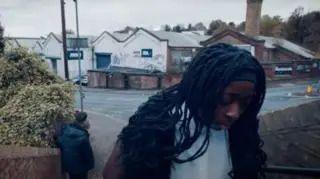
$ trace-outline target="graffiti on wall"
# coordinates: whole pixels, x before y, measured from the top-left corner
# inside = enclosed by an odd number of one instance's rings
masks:
[[[113,55],[112,60],[112,65],[120,66],[126,64],[127,59],[129,56],[129,54],[128,53],[120,52],[120,53]]]
[[[160,54],[158,54],[154,55],[151,59],[140,59],[140,66],[144,69],[151,71],[164,71],[165,69],[165,59],[164,55]]]
[[[157,54],[150,58],[145,58],[141,57],[141,55],[138,56],[137,53],[133,53],[131,56],[129,53],[121,52],[117,54],[114,54],[112,57],[112,65],[116,66],[127,67],[143,69],[151,71],[164,71],[165,69],[165,56],[161,54]]]

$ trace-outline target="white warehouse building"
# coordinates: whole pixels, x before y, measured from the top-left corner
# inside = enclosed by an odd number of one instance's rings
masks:
[[[81,74],[86,75],[88,70],[107,70],[114,66],[117,69],[125,68],[141,70],[152,72],[161,72],[165,73],[170,72],[178,73],[184,70],[185,64],[190,61],[193,56],[196,52],[198,48],[201,48],[200,42],[210,37],[193,33],[181,33],[161,31],[150,31],[143,28],[138,28],[130,33],[118,33],[120,32],[111,33],[104,31],[99,37],[89,36],[80,36]],[[62,38],[60,34],[51,33],[45,38],[23,38],[19,39],[11,38],[6,40],[7,47],[12,48],[23,46],[27,48],[32,52],[36,52],[42,56],[48,64],[49,68],[59,76],[65,79],[65,75]],[[78,55],[76,47],[76,36],[72,34],[67,34],[67,51],[69,74],[70,79],[75,78],[79,75],[78,66]]]
[[[63,78],[65,77],[65,73],[63,57],[63,47],[62,40],[61,36],[53,33],[50,33],[47,37],[46,41],[43,44],[43,53],[48,63],[50,68],[61,77]],[[82,75],[86,74],[88,69],[93,69],[93,49],[90,42],[94,38],[90,36],[81,36],[79,41],[80,47],[81,71]],[[73,35],[67,35],[67,54],[68,60],[69,78],[71,79],[76,77],[79,75],[78,64],[78,55],[77,50],[75,45],[76,43],[76,37]]]
[[[210,38],[206,36],[192,33],[188,34],[162,31],[150,31],[142,28],[138,28],[133,32],[128,34],[103,32],[97,39],[93,41],[94,53],[94,67],[97,69],[102,69],[110,67],[121,67],[145,70],[149,71],[172,72],[179,72],[183,71],[183,64],[190,61],[197,49],[202,47],[199,42]]]
[[[167,47],[168,41],[160,39],[156,37],[148,31],[140,29],[130,34],[126,34],[116,33],[111,34],[108,32],[103,32],[93,43],[95,55],[96,68],[106,68],[110,66],[123,67],[141,69],[149,70],[151,71],[155,70],[165,72],[166,70]]]

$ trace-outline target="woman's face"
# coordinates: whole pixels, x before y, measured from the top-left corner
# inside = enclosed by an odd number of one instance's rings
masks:
[[[230,128],[232,124],[238,120],[240,116],[246,109],[249,105],[253,98],[255,94],[255,88],[254,83],[247,81],[234,81],[236,82],[231,82],[224,90],[220,100],[214,112],[214,118],[217,123],[223,128]]]

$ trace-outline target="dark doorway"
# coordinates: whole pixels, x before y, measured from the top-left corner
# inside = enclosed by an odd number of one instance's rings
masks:
[[[51,63],[52,67],[54,73],[57,74],[58,73],[57,70],[57,59],[51,59]]]
[[[97,69],[106,68],[110,65],[111,61],[111,54],[103,53],[96,53],[96,60],[97,62],[96,67]]]

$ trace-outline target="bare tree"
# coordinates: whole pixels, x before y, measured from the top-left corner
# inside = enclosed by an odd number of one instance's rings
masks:
[[[245,28],[246,22],[244,21],[242,22],[236,26],[236,30],[240,32],[244,32],[245,30]]]
[[[177,25],[172,28],[173,33],[174,32],[179,32],[179,33],[186,30],[184,26],[180,24]]]
[[[320,11],[316,11],[310,12],[306,14],[303,13],[303,7],[299,7],[294,10],[294,11],[289,18],[287,22],[285,22],[283,36],[287,39],[303,46],[311,50],[316,51],[316,52],[320,50]]]
[[[229,28],[235,30],[236,28],[236,26],[234,22],[229,22],[228,25]]]
[[[191,31],[194,30],[193,26],[191,25],[193,24],[188,24],[187,31]]]
[[[303,40],[301,30],[302,30],[300,26],[301,26],[301,21],[303,13],[303,8],[301,7],[297,7],[299,8],[296,8],[289,18],[288,20],[285,24],[284,31],[286,39],[287,39],[296,43],[301,44],[302,44]]]
[[[172,30],[174,32],[181,32],[182,30],[180,26],[178,25],[177,25],[173,27]]]
[[[171,26],[167,24],[165,25],[164,26],[163,30],[166,31],[172,31]]]
[[[201,22],[200,22],[198,23],[197,23],[193,26],[194,30],[201,31],[206,31],[207,29],[205,25]]]
[[[215,20],[211,21],[211,22],[209,26],[209,28],[207,32],[207,35],[212,35],[214,33],[219,32],[227,28],[229,26],[226,24],[227,23],[221,20]]]

